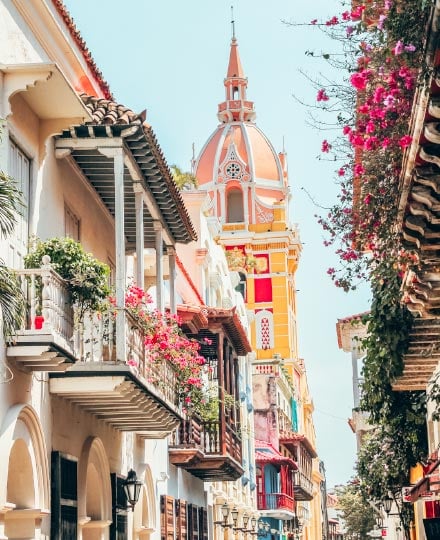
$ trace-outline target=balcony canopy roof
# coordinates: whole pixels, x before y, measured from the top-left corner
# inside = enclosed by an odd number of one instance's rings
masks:
[[[283,455],[271,445],[263,441],[255,440],[255,459],[257,464],[264,464],[268,463],[281,466],[282,465],[289,465],[293,470],[297,470],[298,466],[296,462],[292,459]]]
[[[154,221],[160,221],[165,229],[165,240],[168,245],[176,243],[188,243],[196,239],[197,235],[181,196],[152,129],[145,121],[145,114],[136,114],[128,108],[113,101],[82,94],[81,98],[92,117],[92,121],[73,126],[57,136],[56,147],[59,152],[58,157],[63,157],[62,151],[68,152],[112,215],[115,216],[114,170],[113,159],[106,157],[100,149],[122,146],[124,151],[124,229],[128,246],[136,246],[136,217],[134,185],[138,181],[147,195],[147,205],[148,212],[144,212],[144,227],[145,247],[155,247],[155,236]]]

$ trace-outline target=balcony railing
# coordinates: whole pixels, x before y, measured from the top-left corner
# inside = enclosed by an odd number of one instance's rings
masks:
[[[31,370],[34,364],[41,370],[41,363],[27,353],[25,345],[39,343],[44,350],[41,354],[48,354],[48,344],[57,350],[58,358],[64,353],[65,369],[74,362],[90,365],[101,363],[116,363],[116,327],[114,310],[110,304],[103,304],[102,309],[98,311],[86,311],[79,320],[77,309],[71,304],[65,280],[58,275],[47,263],[41,269],[27,269],[17,271],[28,305],[26,316],[17,332],[16,345],[8,348],[8,354]],[[159,362],[148,362],[148,352],[145,348],[145,335],[130,313],[125,312],[125,326],[127,361],[136,373],[150,385],[154,386],[157,392],[168,402],[177,405],[176,376],[171,366],[165,361]],[[43,320],[41,326],[36,324],[37,314],[40,310]],[[37,347],[34,354],[39,354]]]
[[[295,507],[294,499],[293,497],[283,493],[258,493],[258,510],[289,510],[293,512]]]
[[[295,498],[298,500],[311,500],[313,497],[313,483],[309,476],[305,475],[300,469],[295,476],[295,483],[294,488]]]
[[[193,417],[181,422],[178,430],[174,433],[169,452],[171,463],[186,469],[194,475],[207,480],[236,480],[243,472],[241,465],[242,458],[241,439],[233,427],[226,422],[224,428],[219,421],[203,421]]]

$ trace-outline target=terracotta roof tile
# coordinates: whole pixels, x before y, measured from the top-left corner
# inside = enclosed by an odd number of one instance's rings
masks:
[[[86,44],[62,0],[52,0],[53,4],[60,16],[63,20],[70,34],[80,50],[89,68],[93,74],[95,79],[98,83],[104,95],[108,99],[112,99],[112,94],[108,83],[104,79],[102,73],[97,66]]]

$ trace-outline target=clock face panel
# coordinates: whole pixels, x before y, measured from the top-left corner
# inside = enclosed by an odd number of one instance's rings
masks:
[[[241,178],[241,177],[243,173],[242,168],[240,164],[236,162],[230,162],[225,169],[226,173],[230,178],[234,178],[236,179]]]

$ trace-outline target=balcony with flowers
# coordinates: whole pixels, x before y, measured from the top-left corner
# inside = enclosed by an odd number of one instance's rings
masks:
[[[199,344],[199,353],[206,361],[207,370],[202,385],[202,392],[199,400],[186,403],[185,408],[186,416],[174,434],[169,447],[169,458],[171,463],[206,481],[220,481],[235,480],[243,474],[238,385],[238,356],[244,356],[252,350],[236,310],[208,307],[198,307],[178,306],[178,314],[182,322],[182,328],[187,334],[188,338]]]
[[[125,338],[122,344],[123,356],[118,357],[118,327],[116,301],[109,293],[107,282],[109,269],[84,251],[79,243],[67,238],[38,242],[36,249],[27,256],[26,264],[29,268],[18,272],[27,298],[28,310],[20,328],[7,350],[8,357],[25,371],[50,371],[49,385],[51,394],[76,405],[119,430],[136,432],[146,438],[163,438],[174,430],[185,415],[185,409],[199,405],[202,399],[202,381],[208,370],[207,362],[200,354],[199,342],[184,335],[175,316],[161,313],[151,308],[151,298],[141,289],[131,285],[127,290],[124,301],[122,334]],[[42,259],[43,265],[38,268],[37,261]]]

